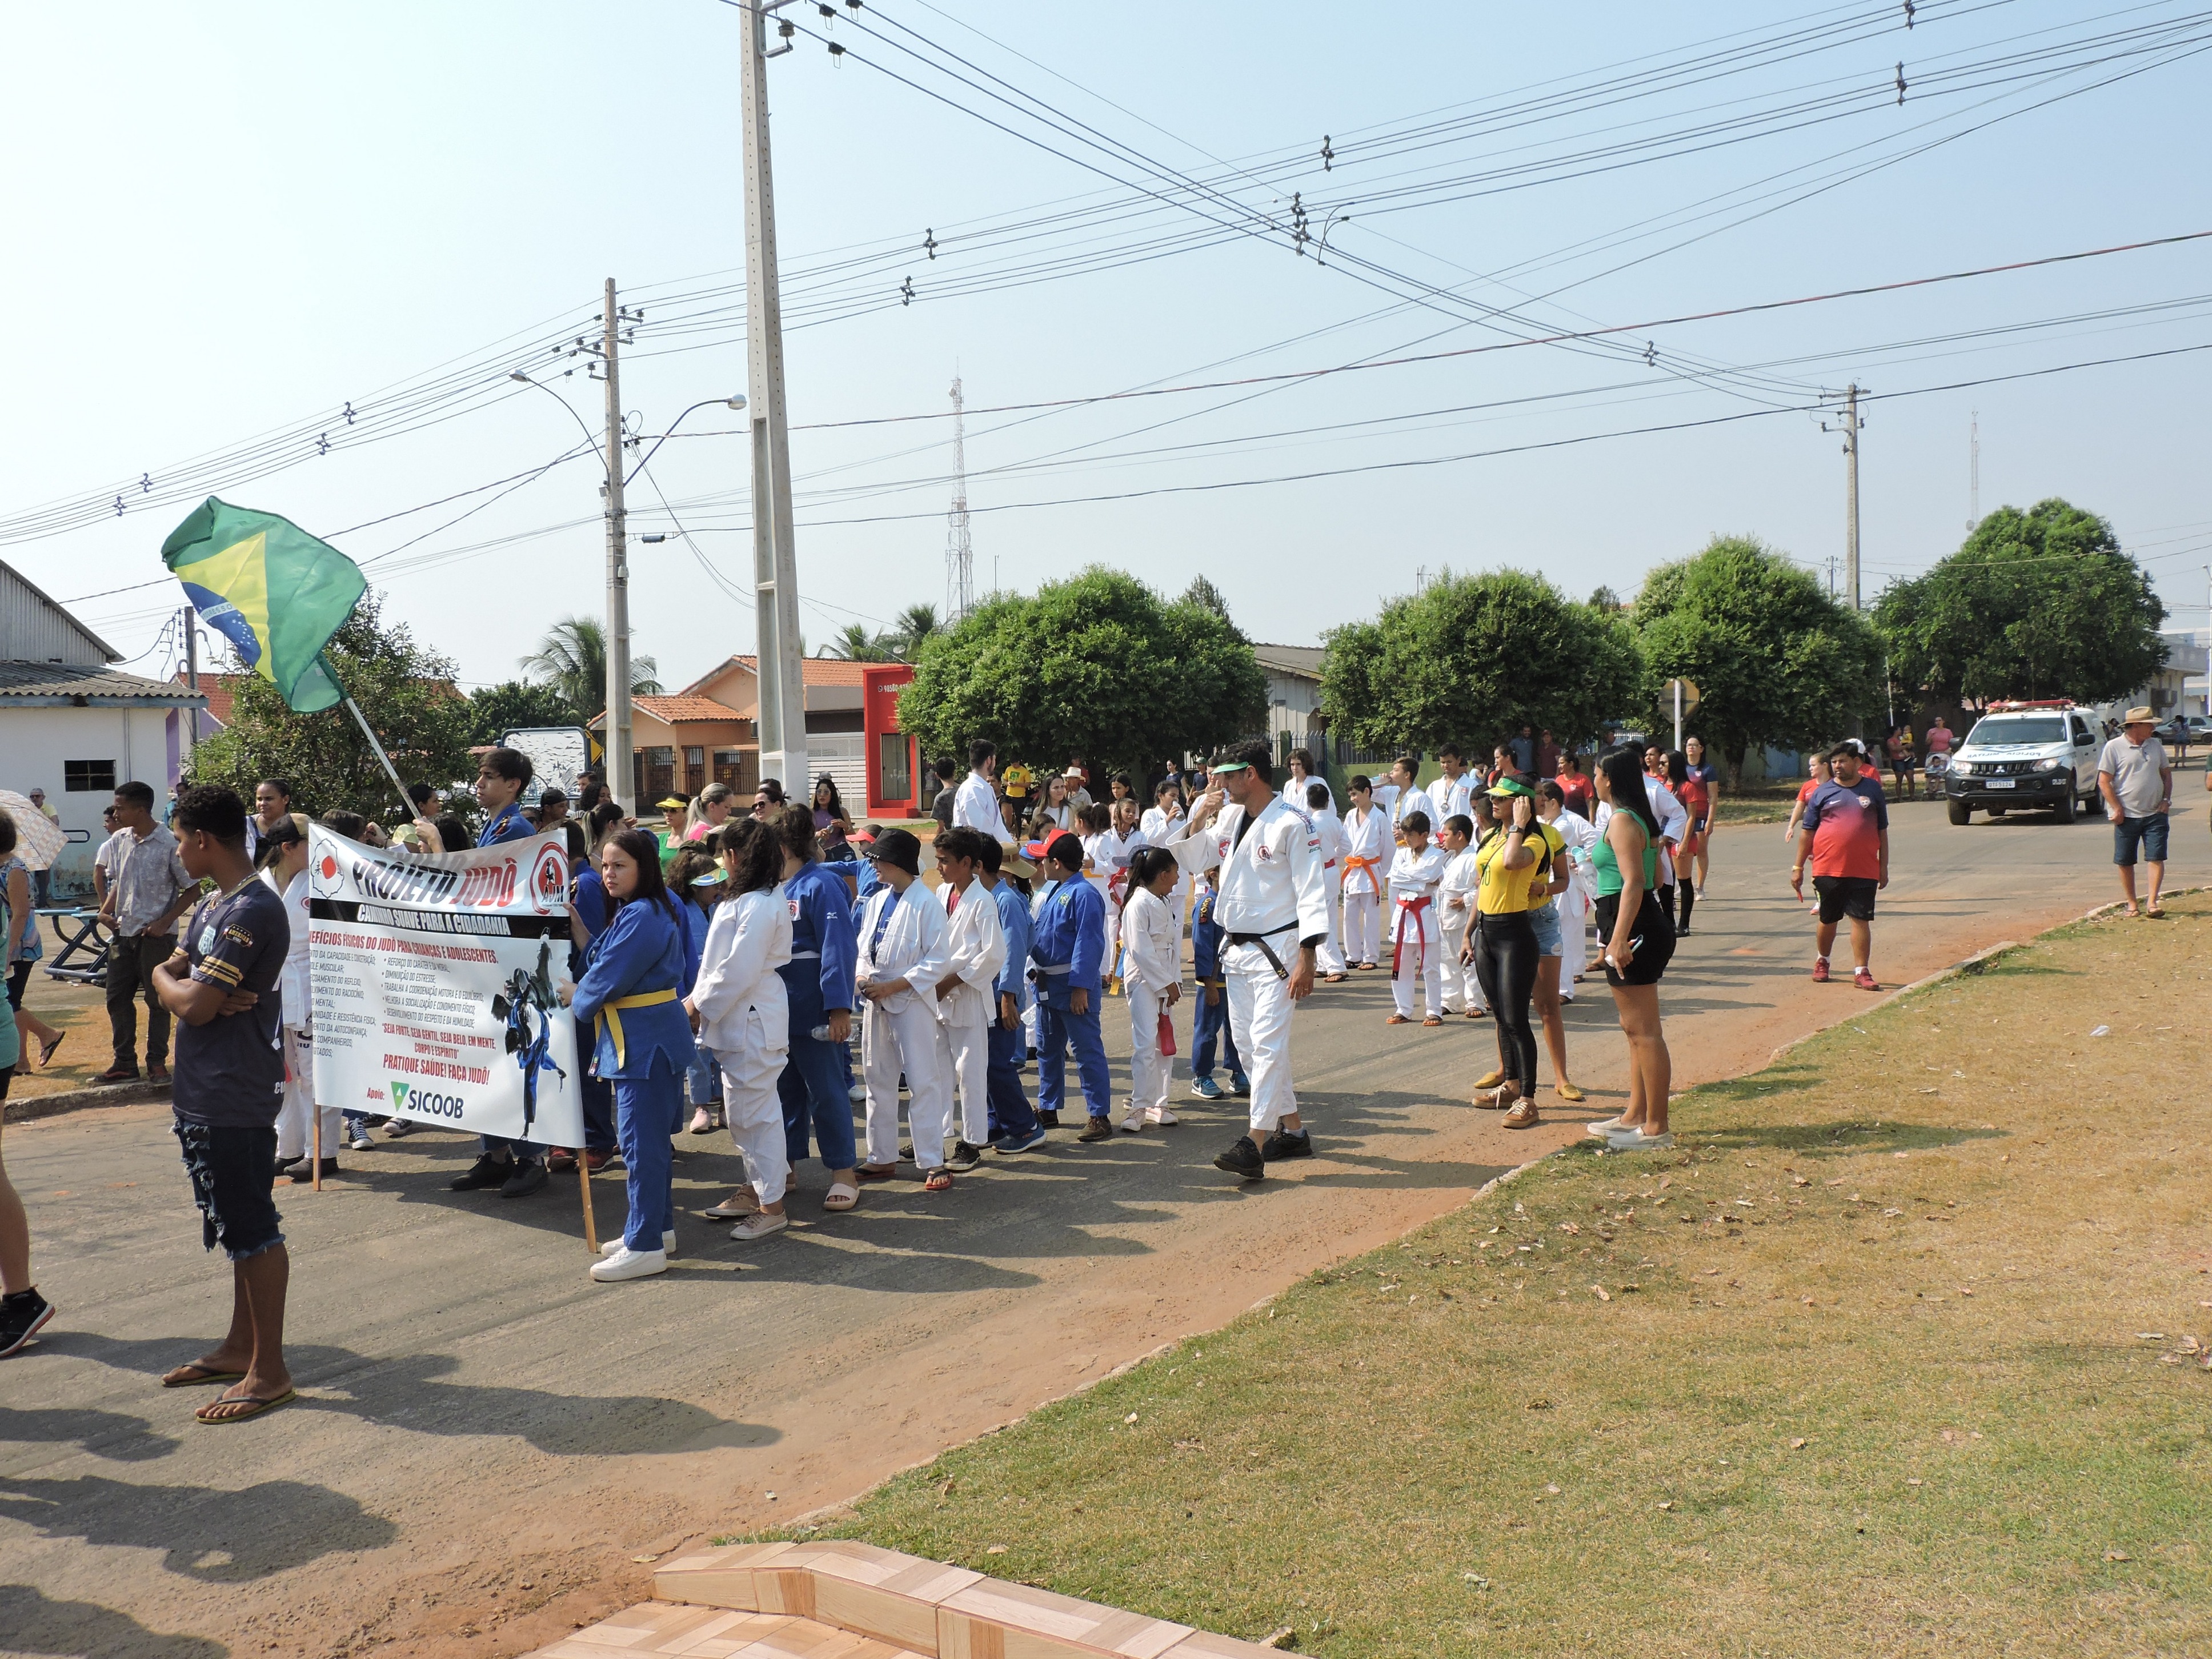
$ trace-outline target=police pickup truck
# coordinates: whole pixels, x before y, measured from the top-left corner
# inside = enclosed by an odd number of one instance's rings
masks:
[[[2051,811],[2063,823],[2072,823],[2082,808],[2094,809],[2098,802],[2097,765],[2104,740],[2101,721],[2094,710],[2077,707],[2071,700],[1992,702],[1954,752],[1945,784],[1950,823],[1964,826],[1977,809],[1997,817],[2010,811]]]

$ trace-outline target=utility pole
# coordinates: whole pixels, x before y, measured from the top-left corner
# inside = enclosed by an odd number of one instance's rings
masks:
[[[617,362],[619,315],[615,278],[609,276],[605,283],[603,357],[605,390],[606,544],[605,689],[605,758],[607,789],[628,815],[636,812],[632,741],[631,658],[627,591],[626,520],[623,491],[623,427]]]
[[[766,78],[767,13],[780,7],[781,0],[749,6],[747,25],[742,30],[741,76],[752,511],[758,659],[758,733],[762,777],[776,777],[794,797],[806,797],[807,750],[799,631]]]
[[[962,381],[957,375],[950,392],[955,416],[954,441],[955,493],[948,519],[948,542],[946,557],[946,620],[948,627],[964,618],[973,605],[973,558],[964,464],[964,406]]]
[[[1970,534],[1978,527],[1980,518],[1978,505],[1979,480],[1978,415],[1976,410],[1970,414],[1969,471],[1970,474],[1970,511],[1966,528]]]
[[[1859,498],[1859,419],[1856,412],[1859,389],[1854,381],[1847,388],[1844,422],[1844,447],[1847,461],[1846,545],[1846,580],[1848,605],[1855,611],[1862,609]]]
[[[180,614],[184,624],[187,682],[188,690],[196,696],[199,690],[199,679],[197,642],[197,617],[193,609],[187,605]],[[198,709],[195,707],[186,708],[187,724],[186,757],[188,761],[196,753],[198,733]]]

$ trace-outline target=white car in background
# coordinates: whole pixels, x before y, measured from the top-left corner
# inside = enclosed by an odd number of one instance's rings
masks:
[[[2048,811],[2070,823],[2081,811],[2098,806],[2097,765],[2103,744],[2101,721],[2069,700],[1993,702],[1954,750],[1944,785],[1950,823],[1964,826],[1977,809],[1998,817],[2011,811]]]

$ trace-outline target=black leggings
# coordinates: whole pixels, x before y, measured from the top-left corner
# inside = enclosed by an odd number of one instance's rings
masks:
[[[1540,950],[1531,920],[1525,912],[1480,915],[1475,939],[1475,964],[1479,981],[1496,1025],[1500,1068],[1504,1077],[1518,1083],[1521,1095],[1533,1095],[1536,1077],[1536,1041],[1530,1018],[1531,1000],[1540,960]]]

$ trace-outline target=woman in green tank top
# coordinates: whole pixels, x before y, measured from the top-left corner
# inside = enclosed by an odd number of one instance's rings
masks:
[[[1656,898],[1659,830],[1645,790],[1639,753],[1621,746],[1601,757],[1595,775],[1596,792],[1610,811],[1590,860],[1596,884],[1596,922],[1606,972],[1629,1048],[1631,1077],[1628,1107],[1617,1119],[1591,1127],[1614,1151],[1671,1146],[1668,1113],[1672,1065],[1662,1028],[1656,986],[1674,949],[1674,924]]]

